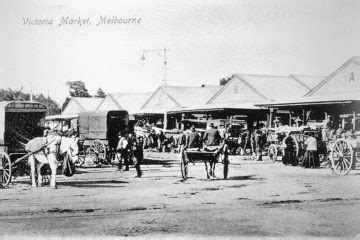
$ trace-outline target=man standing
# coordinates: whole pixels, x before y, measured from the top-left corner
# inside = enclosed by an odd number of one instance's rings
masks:
[[[256,129],[254,134],[255,148],[254,146],[255,152],[255,159],[258,161],[262,161],[262,153],[263,147],[266,143],[266,138],[265,136],[260,129]]]
[[[119,131],[118,136],[119,141],[116,148],[116,155],[119,163],[118,165],[118,169],[121,170],[122,170],[122,162],[124,158],[124,162],[127,157],[127,154],[126,147],[128,144],[128,142],[124,135],[120,132]]]
[[[320,165],[319,158],[318,160],[317,153],[317,141],[313,133],[310,133],[308,138],[305,140],[304,144],[306,148],[306,152],[305,152],[303,160],[301,164],[303,167],[308,168],[318,168]]]
[[[214,127],[213,123],[210,123],[209,129],[207,129],[204,135],[204,142],[206,146],[218,146],[220,144],[221,138],[221,137],[218,130],[214,128]]]
[[[135,176],[140,178],[142,176],[142,172],[140,166],[143,160],[143,137],[139,136],[132,139],[134,140],[133,144],[133,148],[135,160],[135,168],[137,172],[137,176]]]

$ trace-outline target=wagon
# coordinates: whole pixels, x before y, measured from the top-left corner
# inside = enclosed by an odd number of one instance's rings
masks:
[[[290,137],[292,141],[293,145],[293,150],[294,148],[296,152],[295,155],[299,157],[301,142],[302,142],[304,138],[304,133],[303,135],[304,128],[296,127],[282,127],[278,128],[271,128],[267,129],[267,144],[268,142],[267,150],[269,158],[273,161],[277,161],[279,156],[284,155],[284,143],[286,139],[286,138]]]
[[[83,149],[87,153],[91,160],[95,165],[99,166],[105,163],[110,163],[114,156],[114,155],[118,141],[118,133],[120,132],[125,133],[131,129],[128,129],[129,123],[129,116],[127,111],[86,111],[78,114],[78,124],[79,138],[82,144]]]
[[[3,187],[8,185],[11,181],[12,177],[24,174],[26,163],[24,160],[31,154],[26,151],[24,147],[25,143],[29,140],[43,135],[45,116],[47,110],[45,105],[41,103],[30,101],[5,101],[0,103],[0,160],[1,158],[0,167],[0,180]]]
[[[116,110],[118,111],[87,111],[72,115],[65,116],[59,115],[46,117],[53,127],[54,126],[60,129],[64,126],[71,129],[75,129],[79,136],[79,160],[78,164],[81,165],[85,162],[85,158],[88,158],[93,165],[100,166],[106,163],[111,163],[111,161],[114,157],[114,155],[118,141],[118,133],[120,132],[124,133],[128,131],[129,121],[129,116],[127,111]]]
[[[204,162],[206,167],[206,171],[207,170],[207,166],[206,164],[211,162],[216,163],[221,159],[225,159],[222,161],[223,167],[223,175],[224,179],[226,179],[228,174],[228,168],[229,162],[227,157],[223,157],[223,154],[222,154],[218,152],[219,148],[220,147],[216,147],[209,150],[198,149],[189,149],[185,150],[183,155],[182,155],[180,164],[181,166],[181,174],[184,181],[188,178],[188,167],[189,163],[191,163],[195,164],[195,162]]]
[[[349,173],[351,169],[355,169],[356,163],[360,158],[360,127],[359,129],[360,121],[360,114],[355,112],[354,112],[350,114],[344,114],[340,116],[342,120],[342,127],[343,131],[340,131],[338,135],[334,134],[330,137],[330,153],[329,157],[331,161],[331,164],[333,172],[339,175],[345,175]]]

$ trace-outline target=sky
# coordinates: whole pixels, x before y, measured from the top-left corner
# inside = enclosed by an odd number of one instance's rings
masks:
[[[161,0],[116,0],[80,0],[76,1],[64,0],[47,1],[43,0],[0,0],[0,88],[22,89],[36,93],[48,94],[61,104],[68,95],[67,81],[83,81],[91,94],[95,93],[100,86],[106,93],[115,92],[152,92],[163,82],[163,57],[161,52],[148,52],[145,56],[145,60],[141,60],[143,50],[160,50],[165,48],[170,49],[167,54],[167,79],[169,85],[196,86],[203,84],[218,84],[221,78],[230,76],[235,73],[281,75],[297,74],[314,75],[329,75],[351,57],[360,55],[360,1],[352,0],[210,0],[175,1]],[[113,18],[132,18],[141,19],[140,23],[96,25],[100,17]],[[62,17],[90,19],[91,24],[57,26]],[[27,17],[34,19],[53,19],[53,25],[28,25],[23,22]]]

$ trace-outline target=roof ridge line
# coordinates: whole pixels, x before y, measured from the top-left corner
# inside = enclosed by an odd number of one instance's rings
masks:
[[[311,87],[308,86],[296,77],[294,76],[296,75],[288,75],[291,77],[297,82],[309,90],[311,90]]]
[[[328,76],[323,80],[319,83],[307,93],[303,96],[310,96],[314,94],[317,91],[323,86],[330,81],[340,72],[353,62],[357,58],[355,57],[351,57],[349,60],[344,63]]]
[[[269,99],[255,88],[247,81],[242,78],[240,78],[242,77],[236,74],[234,74],[236,77],[242,81],[251,89],[261,97],[265,99],[266,100],[272,100],[270,99]]]

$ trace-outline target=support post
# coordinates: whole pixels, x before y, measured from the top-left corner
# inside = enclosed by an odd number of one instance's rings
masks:
[[[167,128],[167,112],[164,112],[163,128],[165,131]]]
[[[307,113],[306,109],[303,109],[303,114],[302,112],[303,117],[302,121],[303,119],[303,125],[307,124],[306,123],[306,114],[307,116],[306,112]]]
[[[271,126],[272,128],[274,116],[275,110],[274,108],[269,108],[270,112],[268,124],[270,128]]]

